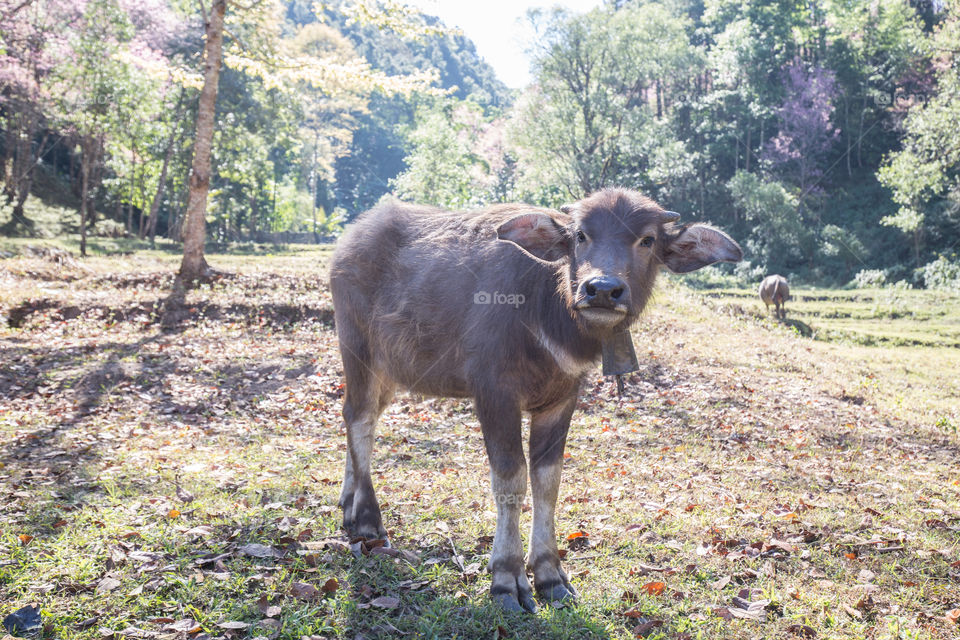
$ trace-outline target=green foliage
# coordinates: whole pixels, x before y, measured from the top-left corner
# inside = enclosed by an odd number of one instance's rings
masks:
[[[752,173],[739,172],[727,184],[735,206],[754,231],[746,241],[750,255],[755,257],[770,271],[782,270],[791,260],[796,261],[806,257],[813,238],[811,231],[802,218],[796,197],[792,195],[778,182],[765,182]]]
[[[927,289],[939,289],[960,292],[960,258],[955,253],[950,256],[941,255],[935,260],[925,265],[917,270],[918,279],[922,280]]]
[[[460,208],[481,203],[491,181],[491,164],[472,148],[472,141],[482,139],[486,126],[479,107],[467,103],[453,104],[447,103],[424,108],[418,113],[416,126],[408,136],[410,151],[407,157],[408,168],[392,181],[397,196],[406,200],[450,208]]]
[[[563,191],[566,198],[578,198],[598,188],[616,184],[642,185],[653,183],[681,191],[683,182],[694,173],[694,158],[664,122],[658,121],[665,107],[660,99],[668,92],[686,90],[700,61],[699,53],[687,40],[688,21],[670,14],[659,2],[616,10],[599,9],[576,17],[560,10],[532,15],[543,39],[536,63],[538,82],[520,104],[511,129],[520,151],[527,191],[534,192],[537,185],[555,185]],[[655,107],[649,103],[648,95],[657,95]]]
[[[901,206],[896,214],[884,218],[881,222],[913,237],[916,259],[919,263],[923,239],[928,235],[935,239],[955,235],[960,229],[957,202],[957,179],[960,175],[960,148],[955,143],[956,124],[960,118],[960,80],[954,70],[955,58],[960,50],[960,25],[957,14],[960,3],[950,2],[941,27],[935,31],[926,45],[940,58],[934,91],[904,97],[909,110],[903,125],[905,134],[902,140],[903,148],[891,154],[877,173],[879,180],[892,191],[894,201]]]
[[[856,273],[852,283],[855,288],[873,288],[883,286],[886,282],[886,275],[883,270],[875,269],[864,269]]]
[[[559,9],[532,12],[534,84],[517,96],[504,86],[465,36],[397,2],[271,0],[250,4],[229,2],[224,70],[221,76],[209,213],[213,236],[223,242],[269,231],[313,228],[313,211],[320,229],[336,209],[348,220],[388,194],[449,207],[477,206],[510,199],[555,207],[603,186],[635,187],[688,218],[711,221],[729,231],[746,248],[746,262],[726,272],[744,281],[776,270],[826,284],[849,284],[858,272],[881,269],[889,280],[911,279],[913,270],[950,251],[960,228],[960,147],[952,142],[960,110],[956,55],[960,48],[960,2],[933,3],[766,0],[641,0],[610,2],[582,15]],[[46,154],[43,165],[77,190],[79,143],[103,137],[102,153],[91,169],[98,226],[145,216],[161,186],[159,229],[176,239],[188,181],[199,69],[195,55],[202,45],[196,5],[178,0],[150,4],[89,0],[71,23],[38,39],[70,50],[49,72],[34,73],[44,96],[33,105],[44,116],[33,121],[20,93],[0,113],[3,138],[66,134],[66,144]],[[4,46],[14,52],[17,16],[0,16]],[[5,169],[19,161],[5,142],[0,148]],[[61,0],[36,0],[29,9],[50,10]],[[168,149],[171,159],[164,186],[158,184]],[[17,187],[5,176],[4,194],[12,201]],[[428,86],[434,97],[413,96],[411,90]]]

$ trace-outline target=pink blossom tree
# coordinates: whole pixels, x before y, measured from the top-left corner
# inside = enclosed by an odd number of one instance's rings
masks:
[[[836,94],[836,82],[833,72],[818,66],[808,68],[797,60],[787,68],[784,75],[785,97],[778,113],[780,121],[779,133],[765,144],[761,157],[768,169],[786,182],[791,183],[799,190],[798,199],[799,206],[803,208],[806,200],[820,195],[823,191],[820,185],[824,175],[823,168],[826,156],[837,140],[839,131],[830,120],[834,110],[833,101]]]
[[[2,231],[12,233],[19,225],[31,231],[34,224],[24,216],[24,204],[29,194],[36,168],[46,150],[50,138],[47,126],[51,109],[52,93],[50,84],[55,80],[58,65],[72,55],[68,34],[81,18],[87,0],[15,0],[0,8],[0,120],[4,133],[4,152],[0,157],[0,174],[2,178],[5,203],[12,206],[12,217]]]

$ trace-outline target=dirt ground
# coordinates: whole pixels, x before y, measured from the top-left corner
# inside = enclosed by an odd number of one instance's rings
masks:
[[[401,396],[383,417],[378,433],[374,478],[395,549],[368,548],[344,538],[336,505],[345,446],[339,411],[343,387],[325,275],[326,252],[220,258],[232,276],[188,296],[188,312],[162,327],[158,305],[172,281],[170,260],[160,257],[103,258],[68,264],[35,257],[0,261],[0,494],[0,616],[39,604],[44,638],[373,638],[377,637],[554,638],[957,638],[960,613],[960,476],[958,439],[915,411],[896,411],[888,400],[891,375],[881,347],[872,352],[805,338],[787,327],[665,279],[634,335],[642,370],[629,376],[624,398],[597,372],[588,375],[568,443],[557,523],[567,567],[581,596],[577,604],[523,616],[503,614],[488,603],[486,565],[495,520],[479,428],[468,402]]]

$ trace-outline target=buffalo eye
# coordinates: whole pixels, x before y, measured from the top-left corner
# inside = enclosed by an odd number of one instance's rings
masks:
[[[654,243],[654,238],[651,236],[646,236],[639,241],[639,245],[643,247],[651,247]]]
[[[586,235],[580,230],[576,231],[576,236],[578,243],[582,243],[586,242]]]

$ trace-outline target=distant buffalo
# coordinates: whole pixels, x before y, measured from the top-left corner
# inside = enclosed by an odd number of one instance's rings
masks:
[[[766,306],[768,312],[771,304],[775,305],[775,311],[777,318],[783,320],[786,314],[785,303],[790,298],[789,287],[786,278],[780,275],[774,274],[766,277],[761,283],[759,289],[759,294],[761,299]]]
[[[554,520],[565,440],[585,372],[596,369],[602,351],[613,359],[635,359],[628,331],[646,304],[661,266],[677,273],[687,273],[718,261],[739,261],[742,249],[723,232],[704,224],[677,225],[679,216],[634,191],[607,188],[560,211],[509,203],[471,212],[452,212],[425,206],[386,203],[362,215],[342,237],[331,265],[330,280],[346,385],[343,410],[349,444],[341,500],[345,528],[355,536],[386,538],[370,470],[376,420],[400,387],[425,395],[473,398],[490,465],[497,520],[489,565],[492,597],[508,610],[536,610],[525,568],[533,569],[535,588],[548,603],[577,595],[561,566]],[[532,531],[526,560],[518,526],[529,474],[533,497]],[[524,454],[521,419],[530,414],[529,468]]]

